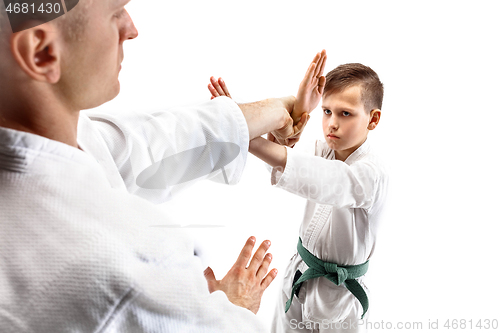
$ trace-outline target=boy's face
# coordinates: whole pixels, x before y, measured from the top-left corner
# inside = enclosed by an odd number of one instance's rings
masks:
[[[334,92],[323,98],[322,106],[323,110],[323,130],[325,139],[329,147],[335,151],[336,159],[343,161],[365,141],[369,130],[374,128],[373,124],[369,127],[373,117],[373,112],[367,113],[361,98],[361,88],[358,84],[347,88],[340,92]]]

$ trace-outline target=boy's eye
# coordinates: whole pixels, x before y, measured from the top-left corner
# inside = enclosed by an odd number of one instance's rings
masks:
[[[342,115],[347,117],[348,115],[349,117],[350,113],[346,111],[344,111],[343,110]]]
[[[327,109],[325,109],[324,112],[326,115],[330,115],[331,113],[331,111]]]

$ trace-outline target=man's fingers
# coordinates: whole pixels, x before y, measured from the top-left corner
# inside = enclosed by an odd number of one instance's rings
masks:
[[[266,274],[268,270],[269,266],[272,261],[272,255],[269,253],[268,252],[265,256],[261,266],[259,268],[256,274],[257,278],[260,280],[262,280]]]
[[[255,237],[251,236],[246,242],[242,250],[233,267],[239,266],[240,267],[246,268],[247,265],[252,256],[252,251],[256,241]]]
[[[298,135],[297,134],[301,133],[308,121],[310,117],[307,113],[308,112],[304,112],[301,116],[301,118],[299,122],[294,127],[294,135],[290,138],[294,138]]]
[[[208,268],[204,271],[204,275],[207,281],[208,288],[210,293],[215,292],[213,291],[219,290],[219,281],[216,280],[213,270],[209,267],[206,267]]]
[[[258,269],[261,265],[264,259],[264,257],[271,244],[269,240],[263,241],[253,256],[248,268],[250,271],[257,272]]]
[[[272,142],[276,142],[276,140],[273,134],[272,133],[268,133],[267,136],[267,140]]]
[[[288,145],[286,146],[293,148],[295,144],[299,141],[299,138],[296,138],[292,139],[288,139]]]
[[[261,287],[265,290],[271,283],[275,278],[276,277],[278,272],[277,269],[273,268],[269,273],[262,281],[261,283]]]

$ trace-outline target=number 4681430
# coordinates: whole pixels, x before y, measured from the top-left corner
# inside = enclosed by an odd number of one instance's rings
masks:
[[[58,3],[41,3],[35,11],[35,3],[28,4],[30,3],[9,3],[6,9],[6,12],[11,13],[17,14],[21,13],[26,14],[47,13],[45,14],[58,13],[61,11],[61,5]]]

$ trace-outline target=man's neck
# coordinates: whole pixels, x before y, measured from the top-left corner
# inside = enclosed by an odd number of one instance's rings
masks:
[[[0,127],[10,128],[11,129],[30,133],[45,137],[52,140],[61,142],[69,145],[78,148],[77,137],[77,128],[79,116],[79,111],[70,111],[63,107],[57,103],[48,103],[44,101],[37,106],[30,107],[25,103],[16,107],[9,107],[4,105],[0,105]]]

